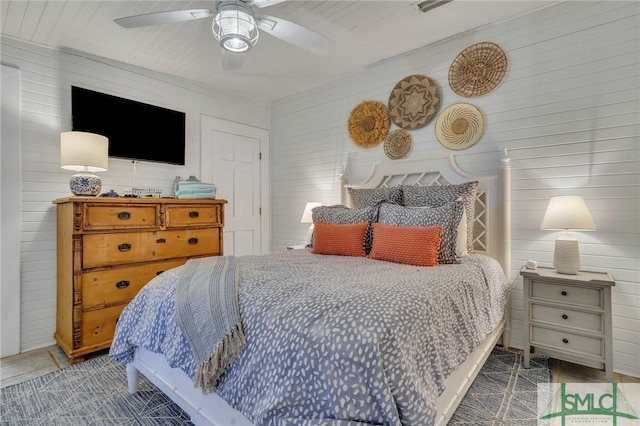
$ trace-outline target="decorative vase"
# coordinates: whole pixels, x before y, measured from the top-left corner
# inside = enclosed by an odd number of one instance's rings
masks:
[[[73,175],[70,180],[70,188],[72,193],[76,196],[96,196],[100,194],[101,188],[101,180],[97,175],[87,172],[80,172]]]

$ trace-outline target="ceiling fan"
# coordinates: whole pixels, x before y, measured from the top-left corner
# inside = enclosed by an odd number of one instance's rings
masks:
[[[333,42],[326,37],[305,27],[290,21],[270,15],[255,16],[251,8],[252,5],[260,8],[283,2],[287,0],[221,0],[216,3],[215,9],[196,9],[165,11],[131,16],[115,19],[114,22],[126,28],[131,28],[162,24],[166,24],[213,17],[212,26],[213,33],[222,48],[223,56],[223,70],[238,69],[242,66],[243,53],[255,46],[258,40],[259,34],[258,28],[263,31],[288,43],[317,54],[325,54]]]

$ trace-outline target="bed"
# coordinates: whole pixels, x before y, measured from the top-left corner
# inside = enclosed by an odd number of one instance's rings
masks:
[[[443,158],[424,160],[397,160],[376,164],[370,178],[360,185],[344,185],[343,207],[314,210],[314,222],[335,215],[355,213],[375,204],[375,221],[391,226],[401,225],[406,212],[412,215],[422,206],[410,206],[427,189],[463,187],[474,182],[472,213],[466,225],[456,224],[458,240],[447,242],[449,250],[442,250],[445,238],[437,239],[437,267],[422,267],[376,258],[314,253],[322,248],[323,231],[314,237],[316,248],[237,258],[240,280],[240,307],[247,344],[232,364],[225,369],[211,394],[193,385],[198,368],[176,318],[174,298],[179,277],[184,276],[179,266],[153,279],[123,312],[110,354],[126,364],[130,393],[136,392],[140,373],[144,375],[189,414],[195,425],[340,425],[363,424],[407,425],[446,424],[496,343],[509,347],[510,258],[509,233],[509,159],[503,159],[500,173],[488,176],[469,176],[458,167],[453,156]],[[396,193],[395,187],[415,196],[398,204],[369,197],[373,194]],[[440,253],[453,251],[460,255],[449,264]],[[447,210],[465,203],[459,197],[445,206]],[[371,250],[381,254],[374,229]],[[467,253],[458,253],[462,249],[460,235],[466,234]],[[440,212],[441,206],[431,206],[429,215]],[[146,323],[145,317],[154,317],[154,323]],[[463,213],[470,211],[467,199]]]

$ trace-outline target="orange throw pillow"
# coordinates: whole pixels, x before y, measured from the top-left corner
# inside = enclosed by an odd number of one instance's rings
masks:
[[[379,260],[419,266],[435,266],[438,262],[438,257],[442,231],[442,227],[438,226],[399,226],[373,223],[373,246],[368,258]]]
[[[364,245],[365,235],[369,226],[368,222],[360,222],[352,224],[330,224],[322,222],[316,222],[314,225],[314,239],[312,253],[330,255],[355,256],[365,256]]]

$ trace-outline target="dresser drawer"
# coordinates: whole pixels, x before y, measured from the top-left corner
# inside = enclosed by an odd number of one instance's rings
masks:
[[[558,302],[563,303],[603,308],[603,297],[602,290],[597,288],[552,284],[536,281],[531,284],[531,298]]]
[[[220,254],[220,228],[204,228],[200,229],[193,229],[130,233],[96,234],[87,235],[83,236],[83,269],[97,267],[182,257],[189,257]]]
[[[533,325],[531,328],[531,344],[535,346],[546,346],[561,351],[563,350],[600,357],[604,357],[604,340],[598,338],[578,335],[562,331],[553,330]]]
[[[82,323],[81,327],[82,333],[82,347],[95,346],[108,346],[113,338],[115,331],[117,321],[122,312],[127,304],[123,304],[108,308],[82,313]]]
[[[159,207],[155,205],[109,204],[85,204],[83,215],[83,228],[88,231],[95,230],[144,229],[156,229],[160,227],[159,218]]]
[[[124,267],[95,271],[82,274],[82,290],[83,310],[86,311],[129,302],[139,291],[145,285],[152,279],[161,273],[184,263],[187,259],[177,259],[150,263],[129,267]]]
[[[176,228],[180,227],[222,225],[222,220],[221,207],[218,205],[168,205],[166,208],[166,228]]]
[[[584,312],[532,303],[531,306],[531,320],[549,323],[565,327],[571,327],[600,333],[604,332],[604,319],[603,314],[598,313]]]

